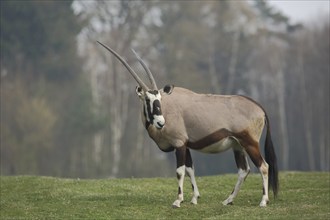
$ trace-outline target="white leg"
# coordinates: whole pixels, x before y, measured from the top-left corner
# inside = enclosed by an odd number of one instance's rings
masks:
[[[239,169],[238,174],[238,180],[233,191],[227,199],[223,201],[223,205],[225,205],[232,204],[232,203],[234,199],[237,195],[240,189],[242,184],[244,181],[246,177],[249,173],[249,170],[247,170]]]
[[[246,178],[250,171],[248,160],[244,152],[240,152],[236,151],[235,154],[235,158],[238,168],[239,168],[238,173],[238,179],[233,191],[229,196],[227,199],[222,202],[224,206],[225,205],[232,204],[232,203],[234,199],[237,195],[240,189],[242,184]]]
[[[268,169],[269,165],[264,161],[259,168],[260,174],[261,172],[263,183],[263,195],[262,199],[260,203],[260,207],[266,207],[268,202],[269,202],[268,189]]]
[[[181,203],[184,199],[183,198],[183,187],[185,172],[185,165],[179,166],[176,170],[178,181],[178,198],[174,201],[173,205],[172,203],[173,208],[179,208]]]
[[[195,177],[195,175],[193,167],[186,167],[186,171],[188,175],[190,178],[193,190],[193,196],[191,202],[193,204],[197,204],[197,200],[200,196],[200,195],[197,185]]]

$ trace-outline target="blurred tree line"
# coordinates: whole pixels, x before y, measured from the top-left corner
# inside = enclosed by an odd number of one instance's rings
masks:
[[[329,170],[329,19],[320,17],[316,22],[307,26],[296,24],[263,0],[245,1],[113,1],[1,1],[1,175],[28,174],[73,177],[92,177],[169,176],[173,174],[175,166],[174,155],[161,152],[149,138],[141,122],[139,101],[135,94],[135,82],[120,63],[96,43],[96,40],[106,43],[126,58],[143,79],[144,73],[129,49],[134,48],[149,65],[160,87],[169,83],[203,93],[242,94],[252,97],[264,106],[270,118],[274,142],[278,157],[280,168],[286,170]],[[236,171],[233,153],[229,151],[223,154],[211,155],[193,154],[198,175],[207,175]]]
[[[82,69],[83,60],[77,56],[77,36],[85,24],[73,14],[70,1],[1,1],[1,174],[29,174],[75,176],[87,176],[91,165],[88,161],[88,153],[94,131],[102,127],[98,116],[92,112],[92,98],[90,92],[90,85],[87,78]]]

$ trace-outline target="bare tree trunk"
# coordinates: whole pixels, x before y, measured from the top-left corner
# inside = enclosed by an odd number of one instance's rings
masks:
[[[95,51],[93,51],[93,47],[89,47],[89,51],[95,55],[91,57],[90,57],[86,65],[86,67],[90,70],[90,76],[91,88],[93,104],[92,110],[95,115],[99,115],[101,110],[100,109],[100,95],[101,95],[98,88],[100,87],[99,82],[98,84],[98,79],[100,76],[101,72],[92,67],[97,63],[97,62],[94,57],[97,57]],[[103,149],[102,150],[103,142],[103,131],[99,131],[94,135],[93,148],[92,154],[92,159],[96,167],[102,166],[101,165],[101,157]]]
[[[118,73],[116,66],[116,62],[115,58],[112,58],[113,70],[112,82],[109,82],[109,87],[108,92],[109,90],[110,104],[111,102],[110,109],[110,115],[111,119],[110,124],[111,137],[111,141],[110,145],[112,150],[112,163],[111,172],[110,176],[114,178],[118,176],[121,159],[121,142],[128,116],[128,105],[129,95],[127,89],[127,83],[124,79],[124,74]]]
[[[329,81],[329,76],[328,76],[324,83],[319,86],[323,89],[321,89],[318,95],[319,99],[324,101],[320,102],[318,107],[319,113],[317,113],[325,119],[321,120],[318,120],[320,124],[318,125],[320,129],[318,133],[319,133],[318,137],[319,141],[319,162],[320,170],[323,171],[328,171],[330,170],[329,163],[330,158],[329,151],[329,117],[325,116],[326,112],[329,112],[329,89],[325,89],[329,86],[327,84]]]
[[[287,170],[289,167],[289,141],[287,125],[287,121],[285,97],[285,91],[286,85],[285,87],[284,72],[283,73],[284,65],[284,57],[285,51],[281,45],[274,45],[269,47],[270,55],[269,63],[271,72],[276,78],[272,81],[272,85],[276,93],[276,98],[278,103],[277,108],[278,106],[279,121],[280,119],[279,126],[279,131],[281,138],[281,152],[280,152],[283,169]]]
[[[307,91],[305,80],[305,75],[303,65],[303,58],[301,52],[298,55],[298,63],[297,65],[300,82],[302,102],[302,106],[303,124],[305,132],[306,145],[307,149],[308,159],[308,166],[310,170],[315,170],[315,161],[313,145],[312,140],[311,125],[310,118],[308,114],[308,102]]]
[[[112,120],[111,133],[112,133],[111,138],[111,139],[112,159],[112,164],[110,177],[114,178],[117,177],[119,170],[119,166],[121,157],[120,144],[120,130],[114,126],[118,125],[118,119],[114,119],[116,120]],[[118,114],[113,114],[116,115]]]
[[[289,169],[289,142],[288,138],[287,119],[286,114],[285,93],[285,87],[284,74],[282,70],[279,70],[277,74],[277,90],[278,96],[277,94],[278,102],[278,108],[280,120],[280,128],[282,144],[281,148],[282,150],[281,154],[283,166],[284,171]]]
[[[227,90],[227,94],[231,94],[233,91],[234,82],[236,71],[236,66],[238,58],[238,52],[240,41],[239,36],[240,38],[240,28],[237,28],[237,29],[234,33],[233,39],[232,46],[231,56],[229,66],[229,73]]]
[[[317,94],[318,99],[323,101],[318,103],[318,113],[319,117],[317,126],[318,126],[318,133],[317,137],[319,141],[319,166],[321,171],[330,171],[329,162],[330,159],[329,150],[329,116],[325,114],[329,113],[329,108],[330,107],[329,102],[329,89],[328,85],[329,79],[329,75],[325,77],[324,78],[324,82],[319,83],[320,88]],[[321,115],[322,118],[320,118]]]
[[[212,36],[210,37],[209,46],[209,53],[208,60],[209,70],[210,78],[210,82],[212,89],[213,92],[217,94],[220,94],[220,87],[218,78],[216,74],[216,69],[214,59],[214,47],[215,49],[214,40]]]
[[[136,162],[138,166],[139,166],[142,161],[144,157],[144,152],[145,150],[143,146],[144,142],[144,128],[141,119],[139,120],[137,120],[137,132],[136,147],[137,156],[136,154],[137,161]]]
[[[326,171],[326,160],[328,156],[327,152],[326,154],[326,149],[324,141],[325,137],[324,138],[324,134],[322,131],[319,135],[320,144],[319,148],[320,147],[319,155],[320,161],[320,170],[322,171]]]
[[[103,136],[102,132],[98,132],[94,135],[94,139],[93,158],[94,162],[96,167],[99,167],[101,164],[101,160],[103,140]]]

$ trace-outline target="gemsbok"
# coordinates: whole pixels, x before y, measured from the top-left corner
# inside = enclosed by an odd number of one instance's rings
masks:
[[[247,155],[249,156],[254,164],[259,170],[262,176],[263,194],[260,204],[261,207],[265,207],[269,201],[269,185],[272,189],[275,198],[279,187],[277,161],[271,137],[269,121],[268,117],[262,106],[250,98],[239,95],[226,95],[198,94],[188,89],[167,85],[163,88],[159,90],[150,70],[141,58],[133,51],[138,60],[146,72],[152,88],[149,88],[139,77],[124,59],[114,50],[98,41],[98,43],[106,49],[112,54],[123,64],[139,85],[136,88],[136,92],[140,99],[142,104],[142,120],[149,135],[163,152],[169,152],[175,151],[177,167],[176,171],[178,182],[178,194],[177,199],[173,202],[173,207],[179,207],[184,200],[183,193],[183,187],[185,172],[190,178],[193,191],[192,204],[197,204],[197,200],[200,195],[196,182],[190,149],[206,153],[219,153],[229,149],[233,149],[235,159],[238,170],[238,180],[232,192],[227,199],[222,202],[225,205],[232,204],[240,189],[242,184],[248,175],[250,171]],[[261,155],[259,147],[259,142],[266,123],[265,152],[265,160]]]

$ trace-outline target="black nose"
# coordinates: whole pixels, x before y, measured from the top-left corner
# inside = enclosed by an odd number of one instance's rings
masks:
[[[157,121],[157,125],[161,128],[165,125],[163,124],[162,124],[158,122]]]

